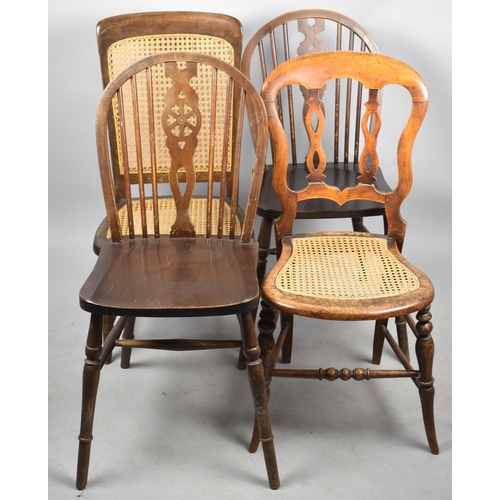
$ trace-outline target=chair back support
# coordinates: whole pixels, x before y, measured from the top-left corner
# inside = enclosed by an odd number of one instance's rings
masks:
[[[145,57],[156,54],[177,51],[203,53],[216,57],[240,69],[242,46],[242,24],[235,18],[221,14],[192,12],[178,12],[172,11],[129,14],[111,17],[100,21],[97,27],[97,37],[103,84],[104,89],[112,79],[131,64]],[[125,159],[121,155],[121,137],[117,120],[116,106],[113,113],[113,120],[109,120],[111,148],[117,199],[124,199],[124,182]],[[231,166],[234,144],[232,125],[229,131],[229,141],[224,142],[224,130],[218,126],[216,130],[216,139],[214,175],[219,176],[222,170],[221,158],[223,154],[228,155],[227,182],[230,191],[232,184]],[[199,137],[200,144],[197,149],[193,164],[198,179],[206,181],[208,177],[208,154],[209,146],[204,139],[208,136],[205,130]],[[156,155],[156,163],[157,175],[164,181],[168,181],[172,165],[167,145],[163,142],[157,144]],[[201,73],[197,76],[198,82],[198,94],[201,100],[210,98],[203,89],[209,86],[209,75]],[[137,165],[133,163],[128,165],[130,183],[135,184],[139,182]],[[142,96],[146,95],[145,79],[137,81],[137,93]],[[147,159],[142,168],[144,173],[151,173],[152,166]],[[140,108],[148,104],[142,97],[137,101]],[[133,147],[134,137],[128,137],[129,147]],[[162,92],[161,88],[157,86],[158,92]]]
[[[105,89],[98,107],[96,125],[98,157],[111,239],[117,243],[125,236],[132,239],[138,236],[146,238],[166,233],[173,237],[193,237],[198,235],[234,238],[241,235],[241,242],[250,242],[265,158],[267,141],[266,116],[262,101],[257,91],[245,76],[233,66],[216,57],[188,52],[171,52],[147,57],[129,66],[115,77]],[[253,122],[258,123],[261,130],[257,138],[254,171],[243,227],[238,226],[238,189],[241,136],[245,107]],[[111,151],[108,130],[110,116],[118,131],[117,152],[123,165],[123,201],[116,197]],[[200,148],[204,151],[206,166],[206,182],[197,183],[196,167]],[[168,156],[169,169],[168,176],[163,175],[157,165],[164,163],[164,156]],[[229,171],[233,178],[233,190],[228,189]],[[170,197],[171,207],[165,209],[166,197]],[[228,145],[232,139],[234,143],[231,156]],[[170,225],[170,231],[161,230]]]
[[[378,53],[378,48],[368,32],[353,20],[339,13],[327,10],[309,9],[290,12],[274,19],[261,28],[249,41],[244,52],[242,62],[242,71],[258,86],[264,82],[270,72],[283,62],[305,54],[329,51],[354,51]],[[335,107],[329,110],[334,116],[332,137],[334,149],[332,159],[334,164],[353,162],[356,166],[359,158],[360,121],[362,112],[362,86],[358,84],[354,86],[351,80],[344,81],[337,79],[333,84],[335,91]],[[288,132],[291,162],[294,166],[303,161],[300,146],[307,143],[307,136],[302,141],[300,125],[296,125],[295,106],[303,111],[303,120],[307,111],[306,102],[308,98],[307,88],[299,88],[300,92],[292,92],[290,88],[277,96],[278,113]],[[323,87],[321,94],[326,91]]]
[[[283,213],[276,223],[279,238],[292,234],[297,202],[319,198],[330,199],[341,205],[351,200],[369,200],[384,203],[388,225],[388,236],[393,237],[401,248],[403,242],[406,225],[400,214],[400,207],[411,188],[412,182],[411,154],[414,141],[426,113],[428,102],[427,88],[420,75],[404,63],[386,56],[356,52],[342,52],[338,51],[305,55],[282,64],[271,73],[264,84],[262,93],[268,115],[270,133],[275,156],[273,184],[283,206]],[[340,191],[335,185],[328,185],[325,181],[326,156],[323,144],[325,124],[331,114],[325,112],[320,91],[327,83],[339,78],[345,78],[360,82],[368,91],[368,99],[365,103],[366,109],[362,116],[361,127],[364,139],[364,146],[360,154],[358,184]],[[377,140],[381,127],[378,96],[383,88],[391,83],[406,88],[412,98],[410,115],[399,137],[396,154],[398,178],[396,187],[388,192],[381,192],[375,187],[376,175],[380,164],[377,152]],[[309,96],[307,101],[304,126],[311,143],[307,153],[304,172],[308,182],[303,189],[297,190],[287,184],[286,174],[289,157],[289,140],[279,115],[278,97],[280,90],[289,86],[301,86],[308,90]],[[373,129],[367,124],[373,119]]]

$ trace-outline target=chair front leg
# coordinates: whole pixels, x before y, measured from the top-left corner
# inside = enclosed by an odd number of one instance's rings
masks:
[[[243,350],[247,363],[247,369],[250,386],[254,402],[255,411],[260,439],[262,444],[269,484],[272,489],[278,489],[280,484],[274,445],[274,437],[272,433],[271,424],[268,407],[268,396],[266,388],[266,376],[261,356],[261,351],[257,337],[252,313],[248,312],[238,316],[240,321],[242,336]]]
[[[435,393],[434,384],[434,379],[432,375],[432,369],[434,353],[434,342],[431,336],[433,327],[431,321],[432,316],[430,312],[430,306],[418,312],[416,328],[417,332],[416,349],[416,354],[419,366],[420,376],[416,381],[420,396],[422,408],[425,429],[431,453],[438,454],[439,450],[436,434],[434,418],[434,397]]]
[[[81,426],[80,430],[76,486],[79,490],[83,490],[87,485],[92,437],[92,433],[96,400],[101,368],[100,356],[102,349],[102,326],[103,320],[102,316],[93,313],[91,316],[86,348],[86,359],[84,363],[83,377],[82,396]]]

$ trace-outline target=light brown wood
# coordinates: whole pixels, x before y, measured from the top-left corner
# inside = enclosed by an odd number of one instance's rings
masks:
[[[273,377],[360,381],[376,378],[411,378],[419,390],[425,430],[430,451],[434,454],[439,453],[433,414],[434,384],[432,369],[434,350],[430,309],[434,296],[434,288],[429,278],[400,255],[407,225],[400,213],[401,205],[410,191],[412,183],[412,147],[428,108],[428,95],[425,83],[416,71],[401,61],[383,55],[340,51],[304,55],[284,63],[271,72],[263,86],[262,94],[266,107],[274,156],[273,184],[282,204],[282,214],[275,222],[278,241],[278,262],[264,279],[262,286],[263,305],[258,323],[259,335],[268,391]],[[373,363],[380,364],[383,342],[387,341],[402,365],[402,370],[389,369],[355,368],[275,369],[278,351],[283,343],[283,336],[290,333],[292,315],[335,321],[355,321],[376,320]],[[360,156],[359,172],[356,184],[342,189],[322,174],[326,167],[323,157],[322,134],[327,121],[335,118],[324,111],[319,91],[334,79],[346,78],[358,81],[369,90],[362,120],[363,146]],[[332,231],[294,234],[298,203],[320,198],[334,201],[340,205],[356,200],[370,200],[384,205],[387,223],[387,235],[358,232]],[[389,85],[395,85],[407,90],[411,103],[406,122],[394,144],[398,181],[392,189],[380,192],[376,179],[379,161],[377,141],[383,125],[378,113],[381,90]],[[279,92],[288,86],[303,87],[307,92],[305,124],[311,139],[304,170],[299,172],[307,180],[298,187],[290,182],[288,167],[290,154],[289,139],[280,117],[278,99]],[[416,338],[417,367],[412,366],[404,345],[393,337],[387,327],[389,317],[408,323]],[[273,339],[272,333],[276,326],[277,311],[284,320],[277,343]],[[257,443],[258,426],[251,443]],[[369,125],[369,117],[373,117],[373,126]],[[410,318],[416,312],[416,323]],[[397,324],[398,337],[402,326]],[[324,331],[335,333],[333,328]]]
[[[240,347],[245,358],[270,487],[279,488],[279,478],[268,411],[264,370],[253,319],[260,295],[257,273],[258,245],[253,238],[253,229],[267,146],[267,117],[261,97],[253,85],[238,69],[218,58],[203,54],[177,51],[149,56],[133,63],[115,77],[104,90],[96,113],[96,146],[110,236],[103,240],[96,264],[80,291],[80,306],[91,315],[84,369],[80,443],[77,473],[77,489],[84,489],[87,483],[95,406],[100,373],[115,346],[123,349],[122,368],[130,366],[130,348],[141,348],[182,351]],[[248,158],[253,173],[250,188],[250,195],[238,235],[235,230],[237,195],[228,193],[229,155],[222,152],[224,167],[220,176],[209,183],[197,183],[193,163],[202,131],[208,131],[210,145],[216,140],[216,122],[226,134],[225,147],[233,138],[236,153],[231,162],[232,190],[238,192],[238,175],[244,111],[259,125],[254,156]],[[234,315],[239,323],[239,335],[232,340],[167,338],[159,339],[136,338],[133,330],[135,317],[198,317]],[[117,142],[117,156],[129,159],[121,164],[127,179],[127,169],[136,169],[139,184],[135,197],[130,184],[126,183],[122,200],[115,197],[113,153],[108,137],[110,118],[120,124],[121,140]],[[171,158],[170,183],[162,184],[159,175],[141,175],[151,160],[151,153],[160,142],[167,142]],[[233,206],[228,210],[215,210],[211,203],[203,205],[195,225],[189,206],[207,198],[208,189],[215,200]],[[210,82],[215,85],[207,91],[208,101],[201,103],[206,87],[200,88],[199,76],[208,71]],[[175,213],[170,232],[158,230],[164,226],[165,206]],[[117,317],[115,326],[109,331],[103,344],[103,317]],[[215,235],[200,220],[211,220],[215,217]],[[135,221],[129,208],[135,202],[141,216]],[[160,205],[167,190],[173,204]],[[120,217],[120,210],[128,211],[128,226]],[[187,187],[181,192],[181,178],[187,181]],[[147,210],[148,202],[153,204],[153,210]]]

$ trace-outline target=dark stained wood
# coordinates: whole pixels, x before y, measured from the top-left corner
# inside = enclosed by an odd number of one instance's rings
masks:
[[[95,405],[100,373],[115,347],[122,348],[122,368],[129,368],[131,348],[141,348],[182,351],[221,348],[240,348],[246,364],[259,434],[263,447],[269,485],[274,490],[280,485],[267,402],[266,380],[253,318],[261,296],[257,274],[258,244],[252,236],[267,147],[267,118],[263,102],[257,90],[239,70],[218,58],[203,54],[176,51],[149,56],[130,65],[112,80],[103,92],[96,115],[96,146],[110,236],[103,239],[95,266],[80,290],[80,306],[91,315],[84,368],[80,440],[77,474],[77,489],[84,489],[87,485]],[[175,338],[147,339],[134,335],[135,317],[200,317],[234,315],[239,323],[239,335],[232,339],[211,339]],[[212,176],[209,183],[197,183],[192,162],[204,122],[209,134],[215,135],[220,121],[225,134],[225,148],[234,137],[235,153],[230,162],[227,152],[222,154],[224,166],[219,177]],[[238,191],[240,145],[245,116],[244,111],[259,128],[254,138],[255,153],[251,159],[252,176],[246,210],[237,207],[238,195],[229,191]],[[117,141],[119,157],[133,159],[124,163],[127,169],[137,164],[139,184],[136,194],[128,184],[121,200],[115,197],[113,150],[108,140],[109,120],[117,116],[123,141]],[[187,209],[190,203],[206,200],[209,189],[213,198],[232,205],[229,217],[225,211],[214,210],[216,234],[195,223]],[[140,174],[155,149],[148,145],[167,141],[172,161],[169,183],[163,184],[160,176]],[[175,202],[171,210],[176,214],[170,232],[158,230],[163,222],[157,208],[166,195]],[[199,75],[208,68],[210,82],[226,82],[207,92],[209,105],[201,111],[199,95],[206,90],[197,83]],[[118,211],[133,204],[139,207],[140,217],[135,225],[121,224]],[[106,338],[103,344],[103,318],[117,318],[113,327],[106,325]],[[187,187],[181,192],[178,171],[184,170]],[[235,231],[235,219],[242,217],[241,230]],[[159,100],[163,103],[162,113],[155,112]],[[149,201],[157,206],[152,210],[144,209]],[[172,86],[165,85],[164,78],[171,78]],[[229,169],[233,178],[229,190]],[[146,106],[138,105],[145,98]],[[228,223],[234,226],[226,231]]]
[[[434,420],[434,389],[433,367],[434,347],[430,309],[434,296],[434,288],[429,278],[401,255],[406,225],[400,214],[402,204],[412,185],[412,147],[428,108],[428,97],[426,85],[418,73],[402,62],[386,56],[356,52],[339,51],[304,55],[282,64],[270,73],[263,87],[262,94],[266,106],[274,157],[273,185],[282,205],[281,215],[276,221],[278,262],[264,279],[262,285],[263,306],[257,323],[268,391],[273,377],[355,381],[389,378],[411,378],[419,390],[425,430],[431,454],[439,453]],[[333,321],[376,321],[372,363],[379,365],[385,340],[402,365],[402,369],[342,368],[288,369],[276,368],[277,354],[283,343],[283,335],[290,334],[293,315]],[[321,173],[327,169],[321,157],[323,123],[335,117],[324,112],[319,99],[319,90],[339,77],[361,82],[369,91],[361,127],[364,140],[357,181],[344,190]],[[358,232],[337,231],[294,234],[294,220],[299,217],[298,203],[316,201],[321,198],[343,205],[355,201],[378,202],[384,207],[387,224],[387,235]],[[377,138],[382,124],[378,113],[381,90],[388,85],[398,85],[407,91],[411,100],[409,116],[404,116],[402,129],[393,146],[397,163],[398,183],[393,189],[379,190],[375,177],[379,178]],[[289,173],[289,137],[283,126],[278,108],[278,95],[281,90],[293,85],[305,88],[309,97],[305,124],[310,133],[310,152],[303,168],[297,171],[307,181],[293,184]],[[418,367],[413,367],[409,358],[403,323],[415,334]],[[278,312],[283,322],[277,345],[272,338]],[[398,339],[394,338],[387,327],[389,318],[396,318]],[[257,448],[259,431],[256,425],[252,440],[253,448]],[[326,240],[330,246],[327,251],[313,243]],[[393,287],[404,273],[404,284],[401,288]],[[384,262],[377,271],[372,271],[378,258]],[[345,246],[333,246],[333,240],[347,242]],[[337,286],[340,280],[345,286],[340,293]],[[372,159],[371,168],[367,168],[368,157]],[[416,313],[417,323],[410,316]],[[325,327],[326,332],[336,331]],[[413,284],[406,287],[411,278]]]
[[[190,35],[220,38],[231,47],[234,61],[234,66],[239,69],[241,64],[243,36],[241,22],[234,17],[216,13],[163,11],[125,14],[102,19],[97,25],[97,41],[100,63],[103,89],[107,86],[114,74],[109,72],[112,65],[110,58],[110,50],[118,44],[127,44],[127,56],[130,64],[141,58],[155,53],[155,44],[146,43],[149,37],[176,37],[180,40]],[[117,134],[115,122],[111,114],[108,122],[110,146],[113,169],[113,179],[117,201],[124,200],[130,187],[142,183],[170,182],[170,172],[162,170],[158,173],[155,168],[150,172],[121,172],[119,167]],[[107,234],[107,221],[105,218],[95,233],[93,250],[97,255]],[[195,170],[196,182],[208,182],[208,170]],[[228,193],[232,193],[232,169],[230,168],[227,182]],[[184,170],[174,177],[180,182],[186,182]],[[213,174],[215,180],[219,180],[220,172],[216,170]],[[233,148],[237,142],[232,134],[231,138]],[[152,181],[151,175],[155,175],[157,179]],[[160,231],[155,223],[154,231]],[[217,52],[212,47],[208,51]],[[133,209],[129,206],[129,215]],[[217,56],[216,52],[209,55]],[[122,160],[127,163],[127,157]],[[156,193],[152,193],[153,199]]]
[[[354,85],[351,79],[340,78],[329,83],[334,92],[327,93],[327,86],[317,89],[318,108],[327,116],[335,116],[332,136],[322,135],[324,149],[318,143],[316,149],[309,149],[310,158],[305,160],[298,148],[314,139],[315,135],[311,129],[306,131],[303,124],[307,123],[306,113],[312,109],[307,103],[311,96],[308,90],[301,85],[300,92],[291,93],[291,86],[284,87],[285,99],[280,91],[276,97],[278,115],[285,128],[290,149],[288,173],[290,185],[297,185],[303,181],[302,173],[308,161],[321,161],[322,167],[310,176],[321,181],[321,174],[330,179],[342,190],[356,184],[359,171],[359,143],[361,131],[362,99],[363,87],[358,83]],[[357,51],[378,54],[378,46],[365,28],[341,13],[323,9],[305,9],[286,13],[274,18],[257,31],[246,45],[242,60],[242,71],[247,74],[257,87],[261,86],[269,73],[281,63],[302,55],[328,51]],[[379,201],[357,200],[342,204],[326,199],[315,199],[300,203],[297,207],[297,219],[351,219],[354,230],[368,230],[362,221],[364,217],[384,217],[384,208]],[[267,220],[275,221],[281,214],[281,204],[273,186],[273,161],[266,166],[257,214],[263,219],[259,239],[260,247],[259,276],[263,277],[266,273],[268,255],[275,252],[270,246],[272,226]],[[290,362],[292,347],[290,334],[285,344],[282,362]],[[381,190],[389,189],[380,170],[377,176],[377,184]],[[260,71],[254,70],[254,60],[260,62]],[[296,110],[301,111],[302,116],[295,118]]]
[[[134,311],[140,316],[185,316],[188,310],[190,316],[203,316],[227,314],[236,314],[235,310],[252,310],[258,305],[259,289],[255,267],[259,249],[255,242],[243,245],[233,243],[230,239],[205,238],[205,236],[171,238],[163,235],[158,239],[145,239],[125,240],[120,244],[113,244],[110,240],[104,243],[95,267],[80,291],[80,307],[89,312],[99,312],[116,316],[127,315]],[[112,290],[120,290],[119,294],[113,294]]]
[[[242,50],[242,27],[240,21],[230,16],[214,13],[164,11],[154,12],[134,13],[110,17],[102,20],[97,24],[97,43],[100,61],[103,90],[107,86],[112,78],[119,72],[120,64],[130,64],[141,58],[165,49],[168,44],[171,50],[178,50],[187,39],[200,36],[209,39],[219,39],[230,48],[234,66],[240,69]],[[133,222],[133,205],[132,187],[151,183],[154,216],[153,233],[157,238],[160,233],[157,184],[167,182],[186,182],[185,170],[177,168],[174,177],[169,170],[158,170],[156,149],[155,130],[149,129],[149,144],[151,163],[151,171],[129,171],[128,155],[122,156],[123,170],[120,168],[118,144],[127,144],[124,123],[117,125],[111,110],[108,122],[110,147],[113,169],[112,179],[114,184],[116,201],[121,204],[126,198],[130,238],[135,238],[135,230]],[[108,237],[109,224],[106,216],[98,227],[94,236],[93,249],[97,255],[103,243]],[[196,168],[194,174],[197,182],[211,182],[220,178],[220,173],[212,163],[207,172]],[[147,79],[149,113],[152,112],[154,96],[150,73]],[[200,44],[201,49],[214,56],[218,56],[217,44]],[[145,202],[144,197],[141,202],[141,234],[147,232],[145,225]],[[178,234],[182,226],[187,224],[186,213],[181,213],[174,233]],[[210,202],[207,206],[207,234],[211,236],[211,216],[212,206]],[[243,208],[231,204],[231,214],[237,215],[243,222]],[[233,168],[227,177],[227,193],[232,193]],[[238,142],[233,135],[231,147],[237,147]],[[123,117],[124,112],[121,101],[118,109]],[[167,44],[167,40],[178,41],[178,45],[171,43]],[[232,199],[237,203],[237,189]],[[105,335],[109,321],[105,320]],[[223,57],[229,57],[229,53],[225,53]],[[114,61],[118,56],[119,62]],[[193,229],[186,227],[188,231]]]

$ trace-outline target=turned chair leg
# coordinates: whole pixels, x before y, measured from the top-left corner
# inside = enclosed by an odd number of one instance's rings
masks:
[[[380,364],[381,360],[382,354],[385,338],[383,331],[383,327],[387,327],[388,319],[384,319],[382,320],[376,320],[373,345],[372,363],[378,365]]]
[[[419,366],[420,376],[416,382],[420,396],[425,429],[431,453],[438,454],[439,450],[436,434],[434,418],[434,397],[435,393],[434,384],[434,379],[432,375],[432,369],[434,353],[434,342],[431,335],[433,327],[431,321],[432,316],[430,312],[430,306],[418,312],[416,328],[417,332],[416,349],[416,354]]]
[[[378,320],[376,322],[374,334],[373,348],[372,363],[378,365],[380,364],[381,360],[385,337],[385,336],[380,326],[387,327],[388,319]],[[398,344],[406,358],[410,360],[408,341],[406,326],[406,321],[404,317],[396,317],[395,320],[398,338]]]
[[[353,230],[353,231],[362,232],[369,232],[365,225],[362,217],[354,217],[351,219]]]
[[[266,387],[266,377],[263,360],[261,358],[261,351],[257,337],[253,318],[251,311],[238,316],[240,323],[242,333],[243,351],[247,361],[247,369],[250,386],[254,402],[259,439],[262,445],[270,489],[278,489],[280,484],[279,476],[274,445],[274,437],[272,433],[271,424],[268,407],[268,395]]]
[[[259,286],[261,286],[266,274],[267,265],[267,261],[270,251],[271,238],[273,225],[273,219],[262,218],[258,237],[259,249],[257,268],[257,274]],[[241,348],[237,365],[238,369],[243,370],[246,368],[246,359],[243,352]],[[257,307],[252,313],[252,316],[255,322],[258,309]]]
[[[276,350],[276,346],[273,335],[276,327],[276,322],[279,315],[268,303],[262,300],[261,305],[260,318],[257,324],[259,332],[258,340],[261,351],[260,357],[264,368],[267,398],[269,404],[270,394],[270,387],[272,375],[272,371],[274,368],[277,354]],[[254,453],[258,449],[260,438],[258,422],[256,417],[254,424],[254,428],[249,448],[249,452]]]
[[[258,239],[259,247],[259,254],[258,258],[257,271],[259,286],[261,286],[266,274],[267,261],[270,251],[271,237],[273,225],[273,219],[262,218],[261,223]]]
[[[259,287],[261,286],[266,274],[267,262],[267,258],[270,252],[270,246],[273,223],[273,219],[262,218],[258,239],[259,249],[257,268],[257,272]],[[237,369],[244,370],[246,367],[246,359],[242,349],[240,349],[237,365]],[[252,311],[252,317],[255,322],[258,308]]]
[[[404,316],[400,316],[395,318],[395,322],[397,331],[398,341],[399,346],[404,354],[409,361],[410,359],[409,346],[408,341],[407,330],[406,326],[407,324]]]
[[[112,315],[107,315],[103,316],[103,324],[102,328],[103,332],[103,342],[105,341],[109,333],[112,329],[113,328],[116,317]],[[110,353],[105,362],[106,364],[110,364],[112,360],[112,354]]]
[[[294,319],[292,314],[280,312],[280,320],[282,328],[285,322],[289,323],[287,334],[284,340],[281,352],[282,357],[281,358],[282,363],[291,363],[292,352],[293,338],[293,323]]]
[[[86,352],[87,357],[84,364],[83,376],[82,399],[81,425],[79,437],[79,445],[76,486],[79,490],[83,490],[87,485],[92,437],[92,433],[96,400],[101,368],[100,356],[102,349],[102,316],[94,314],[91,317],[89,330],[87,339]]]
[[[134,330],[136,317],[129,317],[127,321],[122,335],[123,339],[134,339]],[[121,368],[125,369],[129,368],[132,348],[130,347],[122,347],[121,356]]]

